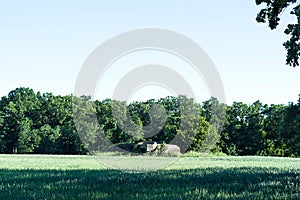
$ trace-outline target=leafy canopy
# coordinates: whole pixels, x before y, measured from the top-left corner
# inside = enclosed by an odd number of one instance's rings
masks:
[[[300,6],[298,0],[256,0],[256,4],[259,5],[264,4],[265,6],[258,14],[256,20],[260,23],[268,23],[271,30],[276,29],[279,24],[280,18],[285,9],[291,6],[294,6],[290,14],[296,17],[297,20],[295,24],[288,24],[286,29],[285,29],[284,33],[291,37],[285,42],[283,44],[287,52],[286,60],[286,64],[294,67],[299,66],[300,45],[299,42],[300,29],[299,25],[300,19]]]

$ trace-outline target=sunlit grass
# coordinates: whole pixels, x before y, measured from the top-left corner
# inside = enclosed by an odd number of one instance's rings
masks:
[[[132,172],[111,169],[107,167],[92,156],[13,155],[0,155],[0,199],[300,199],[300,159],[263,157],[184,157],[180,158],[170,165],[163,168],[157,171],[152,171],[145,173],[130,171]],[[142,157],[146,160],[150,158]]]

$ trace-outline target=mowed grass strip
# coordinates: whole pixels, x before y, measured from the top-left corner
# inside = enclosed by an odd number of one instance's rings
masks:
[[[180,158],[169,166],[161,170],[144,173],[138,172],[129,172],[111,169],[107,168],[92,156],[64,156],[42,155],[0,155],[0,199],[121,199],[300,199],[300,159],[284,158],[256,157],[186,157]],[[149,159],[145,157],[141,159]]]

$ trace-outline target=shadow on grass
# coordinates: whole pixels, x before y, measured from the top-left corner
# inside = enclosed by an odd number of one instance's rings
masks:
[[[215,168],[207,168],[205,169],[181,170],[163,170],[146,173],[130,173],[114,170],[0,170],[0,199],[101,199],[299,199],[300,183],[300,172],[284,170],[276,168],[231,168],[227,169]]]

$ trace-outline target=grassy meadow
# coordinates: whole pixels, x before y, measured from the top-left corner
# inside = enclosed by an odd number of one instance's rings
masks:
[[[147,172],[135,171],[128,171],[112,169],[103,164],[99,160],[92,156],[17,155],[0,155],[0,199],[10,200],[29,199],[123,199],[300,199],[300,159],[288,158],[260,157],[180,157],[171,164],[159,170]],[[120,159],[121,163],[133,157],[115,156],[114,159]],[[146,161],[152,158],[146,156],[138,158],[140,162]]]

